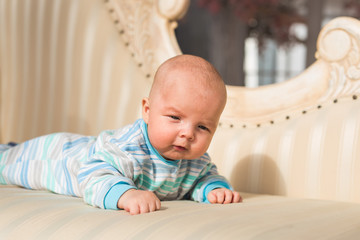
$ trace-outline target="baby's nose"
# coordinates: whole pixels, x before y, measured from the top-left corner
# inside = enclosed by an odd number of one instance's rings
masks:
[[[185,138],[190,141],[193,141],[195,137],[194,135],[194,131],[192,127],[184,127],[181,132],[180,136],[183,138]]]

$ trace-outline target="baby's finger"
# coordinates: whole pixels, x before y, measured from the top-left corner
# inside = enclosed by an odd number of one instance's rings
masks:
[[[156,201],[152,201],[154,202],[150,202],[148,206],[149,210],[149,212],[152,212],[157,210]]]
[[[233,192],[233,201],[231,202],[236,203],[242,202],[242,198],[238,192]]]
[[[139,205],[135,204],[133,205],[127,210],[125,211],[127,211],[132,215],[136,215],[141,213],[141,210]]]
[[[207,197],[208,201],[213,204],[214,203],[216,203],[217,199],[216,194],[215,194],[212,192],[210,192]]]
[[[156,210],[159,210],[161,207],[161,203],[159,199],[156,199],[155,206],[156,204]]]
[[[230,190],[226,190],[225,193],[225,199],[223,203],[226,204],[231,203],[233,199],[233,192]]]
[[[161,205],[160,201],[156,196],[154,200],[149,203],[149,211],[152,212],[160,209]]]
[[[218,191],[216,192],[217,198],[217,203],[221,203],[220,204],[224,203],[225,198],[225,194],[224,191]]]
[[[139,209],[140,207],[140,213],[148,213],[150,211],[150,207],[148,203],[141,203]]]

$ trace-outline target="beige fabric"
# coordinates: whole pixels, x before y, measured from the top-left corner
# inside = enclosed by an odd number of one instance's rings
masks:
[[[154,72],[159,64],[169,57],[179,54],[179,49],[173,35],[173,29],[176,25],[171,22],[184,14],[188,1],[126,0],[33,0],[29,1],[3,0],[0,4],[0,91],[1,96],[0,107],[0,142],[21,141],[41,135],[59,131],[66,131],[86,134],[97,135],[101,130],[120,127],[133,121],[140,116],[141,99],[148,93]]]
[[[246,192],[276,194],[290,196],[360,202],[360,190],[359,186],[360,176],[360,99],[346,98],[324,105],[320,109],[316,106],[305,113],[301,112],[294,112],[283,115],[283,119],[276,119],[273,124],[269,123],[256,127],[235,127],[231,128],[223,127],[219,128],[210,152],[221,171],[231,182],[237,190]],[[289,116],[288,121],[285,116]]]
[[[274,239],[278,240],[285,239],[343,239],[357,239],[360,233],[360,204],[325,201],[319,201],[261,195],[245,195],[244,204],[220,205],[201,204],[189,201],[182,201],[162,202],[162,209],[157,212],[135,216],[131,216],[122,211],[101,210],[84,204],[81,199],[57,195],[51,193],[8,187],[0,187],[0,239],[27,239],[31,240],[52,239],[129,239],[241,239],[262,239],[267,240]]]
[[[323,28],[319,36],[318,43],[317,61],[299,76],[282,83],[251,89],[239,87],[228,87],[228,102],[221,120],[221,125],[216,135],[209,151],[223,174],[229,178],[237,190],[256,193],[276,194],[290,196],[360,202],[360,189],[358,185],[360,180],[360,69],[358,65],[360,54],[358,50],[360,35],[360,21],[351,18],[344,17],[333,20]]]

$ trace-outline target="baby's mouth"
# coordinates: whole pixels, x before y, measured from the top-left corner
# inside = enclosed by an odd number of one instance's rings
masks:
[[[174,149],[181,152],[184,151],[188,150],[186,148],[186,147],[175,145],[174,144]]]

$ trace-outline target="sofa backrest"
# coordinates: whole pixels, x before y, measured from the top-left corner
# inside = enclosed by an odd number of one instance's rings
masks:
[[[64,131],[96,135],[102,130],[124,126],[141,116],[141,99],[147,96],[155,70],[164,60],[181,53],[173,34],[176,22],[186,11],[189,1],[131,0],[42,0],[21,1],[3,0],[0,7],[0,142],[21,141],[53,132]]]
[[[228,87],[228,102],[219,127],[211,146],[210,151],[221,172],[230,179],[235,188],[240,191],[269,194],[360,202],[360,189],[358,185],[360,181],[360,61],[360,21],[350,18],[342,17],[333,20],[324,27],[319,35],[316,55],[317,61],[297,77],[282,83],[251,89],[236,87]]]

